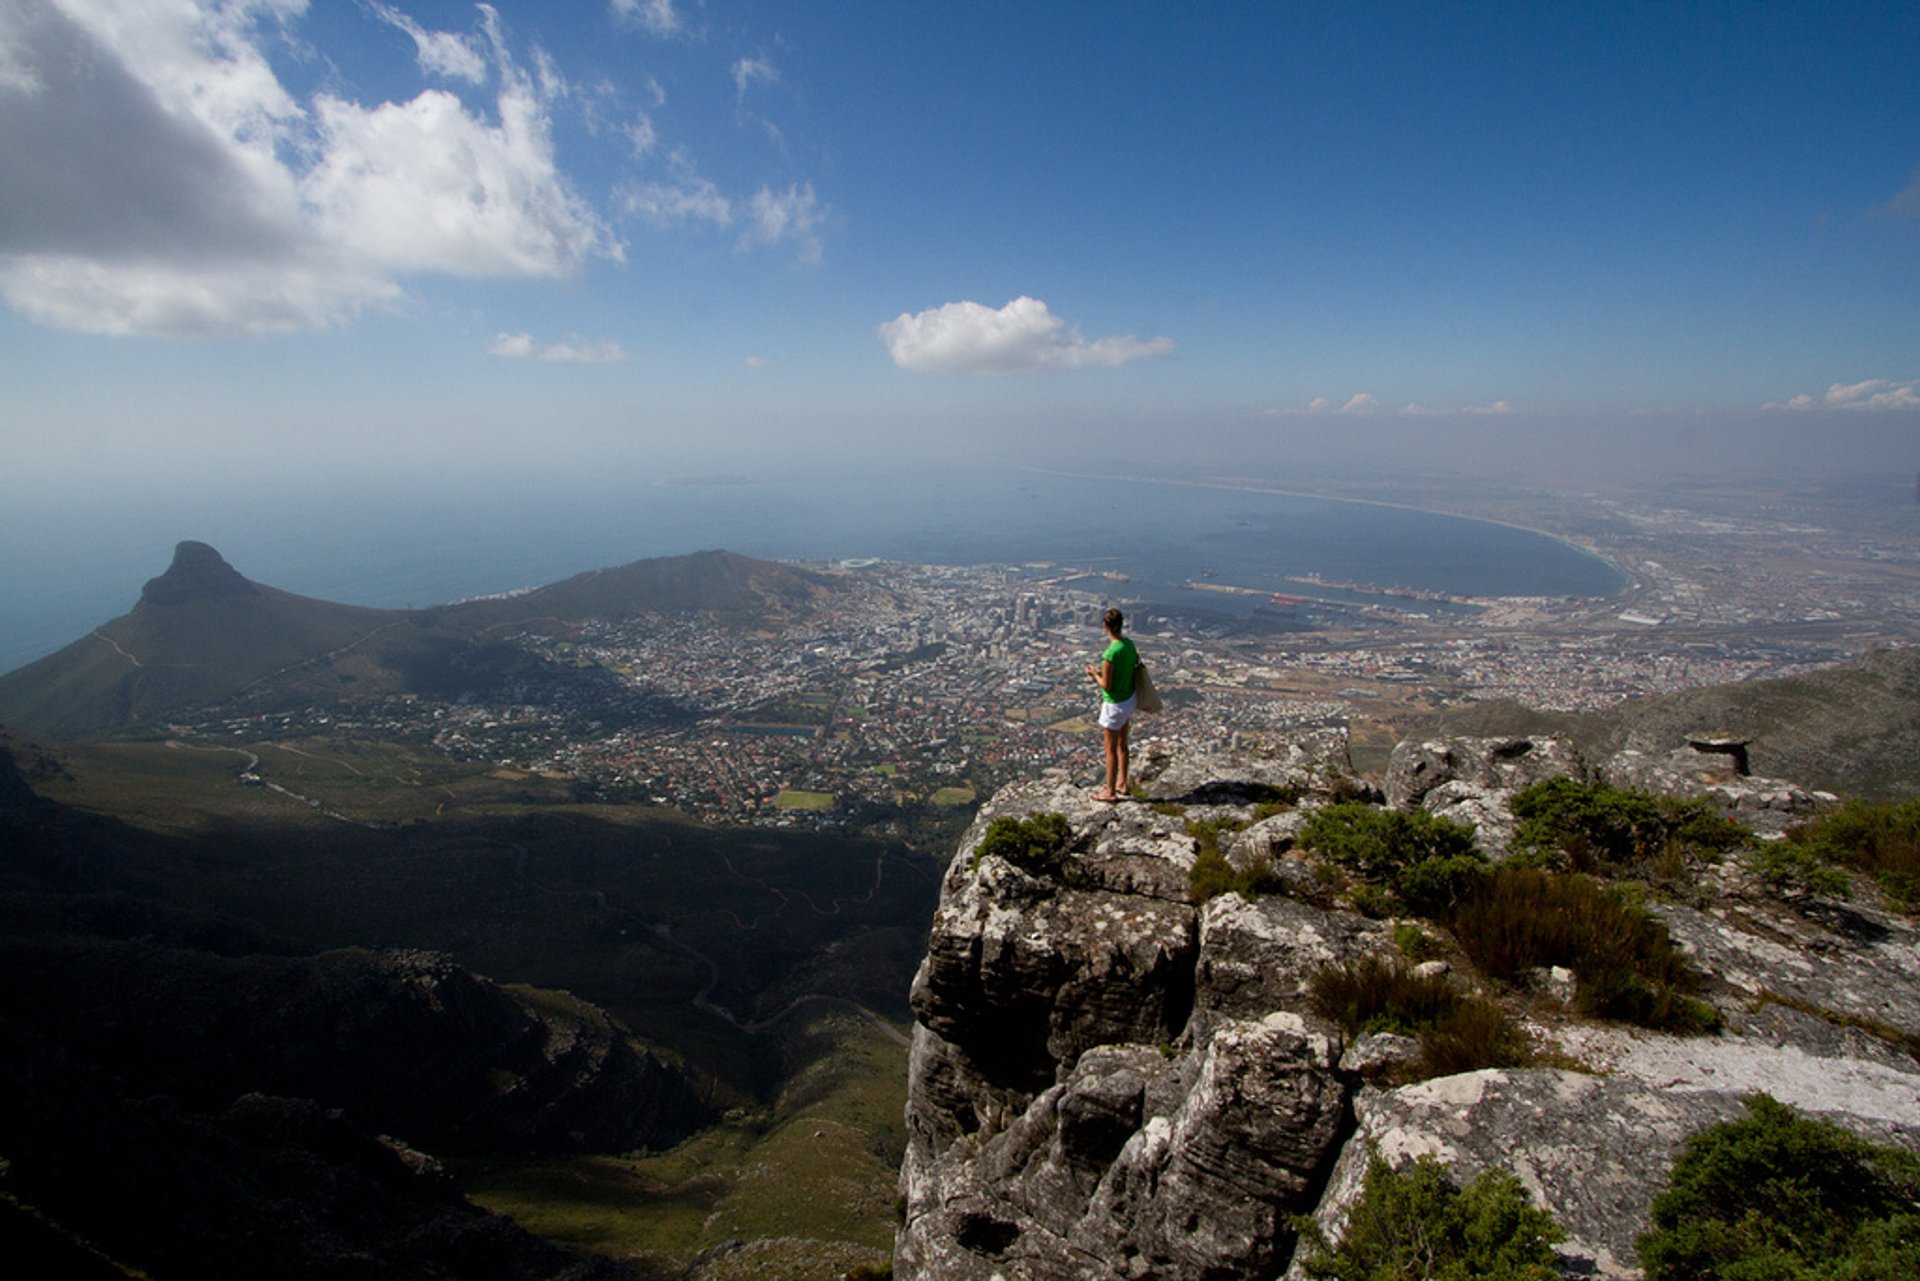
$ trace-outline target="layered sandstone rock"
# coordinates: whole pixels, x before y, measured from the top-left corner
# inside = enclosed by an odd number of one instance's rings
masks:
[[[1007,788],[984,808],[950,864],[913,998],[916,1015],[896,1275],[908,1281],[1277,1278],[1293,1263],[1295,1215],[1311,1214],[1336,1231],[1350,1208],[1371,1151],[1401,1162],[1431,1152],[1454,1163],[1463,1179],[1492,1165],[1512,1170],[1569,1232],[1560,1249],[1569,1276],[1637,1277],[1634,1243],[1677,1145],[1703,1126],[1740,1114],[1740,1097],[1760,1088],[1797,1107],[1920,1149],[1920,1068],[1892,1030],[1920,1028],[1920,933],[1869,902],[1779,904],[1733,865],[1723,866],[1689,905],[1654,905],[1706,979],[1726,1030],[1714,1037],[1682,1038],[1581,1021],[1554,1009],[1547,975],[1527,1029],[1555,1067],[1486,1071],[1398,1086],[1384,1084],[1415,1050],[1405,1037],[1347,1037],[1312,1011],[1308,988],[1314,972],[1337,961],[1394,952],[1390,927],[1342,909],[1293,843],[1310,810],[1356,791],[1337,741],[1318,734],[1238,757],[1143,752],[1135,773],[1155,801],[1100,805],[1060,776]],[[1551,739],[1415,743],[1396,754],[1386,793],[1392,803],[1502,814],[1511,792],[1553,774],[1592,775],[1576,753]],[[1191,902],[1187,878],[1198,851],[1187,822],[1223,817],[1250,824],[1220,843],[1238,868],[1272,860],[1263,895]],[[994,818],[1063,813],[1071,840],[1059,866],[1038,875],[976,850]],[[1258,818],[1255,804],[1291,794],[1298,808]]]

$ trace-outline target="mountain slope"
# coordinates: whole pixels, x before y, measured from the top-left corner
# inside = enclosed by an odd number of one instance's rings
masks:
[[[0,677],[0,720],[42,735],[77,737],[163,716],[175,709],[227,699],[254,682],[356,645],[383,630],[406,623],[406,613],[332,604],[248,582],[208,545],[182,541],[167,572],[149,581],[132,611],[46,658]]]
[[[717,550],[593,571],[518,596],[469,602],[414,612],[355,607],[303,597],[247,580],[205,543],[181,542],[166,573],[148,582],[132,611],[44,659],[0,677],[0,722],[36,735],[81,738],[164,721],[189,709],[217,706],[248,694],[282,694],[310,703],[380,694],[421,693],[452,696],[493,679],[501,663],[521,660],[484,649],[489,632],[546,619],[566,623],[594,617],[621,618],[652,612],[703,612],[733,622],[790,617],[814,609],[835,591],[829,578]]]
[[[1920,795],[1920,646],[1878,651],[1851,662],[1807,674],[1708,687],[1626,701],[1603,712],[1584,715],[1535,711],[1503,699],[1448,709],[1437,721],[1438,732],[1467,735],[1553,734],[1572,738],[1598,760],[1626,748],[1663,754],[1700,731],[1751,739],[1750,760],[1754,774],[1792,779],[1811,787],[1878,801]]]
[[[1877,651],[1851,663],[1802,675],[1704,688],[1623,704],[1596,717],[1604,748],[1665,752],[1692,732],[1721,731],[1752,739],[1751,760],[1755,774],[1788,778],[1845,795],[1884,799],[1920,795],[1920,647]]]

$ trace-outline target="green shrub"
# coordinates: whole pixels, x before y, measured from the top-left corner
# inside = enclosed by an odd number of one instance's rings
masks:
[[[1532,969],[1557,965],[1571,969],[1576,975],[1575,1005],[1587,1015],[1678,1031],[1700,1031],[1717,1025],[1717,1014],[1689,994],[1699,984],[1663,925],[1620,892],[1583,875],[1560,875],[1536,868],[1502,866],[1480,877],[1446,919],[1459,945],[1484,973],[1504,981],[1519,981]]]
[[[1762,843],[1747,854],[1745,861],[1748,868],[1776,891],[1783,894],[1808,894],[1825,897],[1843,897],[1850,889],[1851,879],[1846,871],[1825,861],[1807,844],[1784,841]]]
[[[1789,832],[1789,842],[1820,860],[1853,868],[1874,877],[1891,899],[1908,912],[1920,911],[1920,798],[1893,805],[1876,805],[1854,800]]]
[[[1493,1067],[1522,1066],[1532,1060],[1532,1052],[1524,1035],[1496,1002],[1483,997],[1465,997],[1452,1009],[1418,1034],[1422,1049],[1419,1071],[1423,1077],[1438,1077]]]
[[[1243,830],[1250,825],[1247,821],[1228,817],[1224,818],[1189,819],[1185,825],[1186,833],[1197,841],[1201,852],[1218,851],[1221,836]]]
[[[1395,960],[1371,955],[1321,968],[1309,980],[1309,995],[1316,1013],[1340,1025],[1349,1037],[1374,1032],[1388,1032],[1417,1037],[1423,1050],[1417,1073],[1424,1078],[1489,1067],[1519,1066],[1528,1060],[1526,1040],[1494,1001],[1461,993],[1445,976],[1417,976]]]
[[[1455,907],[1464,895],[1470,892],[1487,870],[1487,865],[1480,855],[1473,853],[1426,858],[1403,869],[1392,880],[1393,889],[1413,914],[1426,917],[1441,917]]]
[[[1565,1234],[1549,1213],[1531,1204],[1520,1181],[1507,1171],[1487,1170],[1463,1187],[1456,1186],[1443,1163],[1425,1154],[1398,1172],[1376,1154],[1369,1161],[1360,1198],[1353,1207],[1339,1245],[1332,1245],[1312,1219],[1299,1220],[1306,1276],[1313,1281],[1556,1281],[1560,1275],[1551,1246]]]
[[[1747,1116],[1705,1129],[1689,1139],[1674,1163],[1670,1185],[1653,1201],[1650,1230],[1639,1238],[1638,1251],[1650,1281],[1905,1281],[1920,1275],[1920,1158],[1900,1149],[1868,1142],[1833,1124],[1804,1117],[1762,1093],[1746,1099]]]
[[[1316,812],[1303,827],[1298,843],[1321,857],[1345,866],[1369,879],[1384,880],[1406,867],[1429,859],[1473,855],[1473,829],[1417,811],[1383,810],[1356,801],[1330,805]]]
[[[1377,894],[1355,893],[1355,906],[1370,915],[1394,915],[1399,905],[1419,915],[1438,915],[1452,905],[1485,865],[1483,856],[1474,848],[1474,829],[1417,811],[1388,811],[1357,803],[1330,805],[1314,814],[1301,831],[1299,845],[1323,859],[1349,869],[1393,892],[1392,903]]]
[[[1395,946],[1402,955],[1414,961],[1430,959],[1441,950],[1434,937],[1418,923],[1411,921],[1399,921],[1392,926],[1391,936]]]
[[[1057,869],[1071,839],[1071,829],[1065,816],[1056,812],[1046,812],[1019,819],[1003,816],[992,820],[973,856],[971,866],[976,869],[982,859],[990,856],[1002,858],[1031,873],[1045,875]]]
[[[1708,800],[1676,798],[1556,777],[1516,792],[1508,804],[1517,821],[1511,848],[1525,859],[1561,861],[1572,870],[1617,876],[1654,873],[1657,880],[1674,881],[1684,877],[1690,863],[1715,861],[1727,851],[1753,842],[1752,832],[1722,815]]]

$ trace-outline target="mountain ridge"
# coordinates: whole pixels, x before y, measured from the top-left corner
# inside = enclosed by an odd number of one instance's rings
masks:
[[[0,676],[0,723],[47,738],[83,738],[158,724],[188,708],[214,707],[261,689],[287,688],[315,702],[369,695],[445,691],[447,679],[493,630],[548,618],[567,624],[594,617],[621,618],[652,612],[701,612],[735,622],[792,617],[819,606],[834,592],[830,577],[715,549],[594,570],[531,591],[412,610],[379,609],[308,598],[247,579],[205,542],[179,542],[168,570],[148,581],[132,609],[50,655]],[[483,680],[489,669],[483,661],[466,663]]]

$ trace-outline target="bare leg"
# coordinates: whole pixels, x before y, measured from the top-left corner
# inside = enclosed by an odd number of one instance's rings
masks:
[[[1110,788],[1117,797],[1127,795],[1130,789],[1130,739],[1131,719],[1117,733],[1117,770],[1111,763],[1109,768]],[[1117,782],[1111,781],[1117,777]]]
[[[1116,784],[1121,772],[1121,756],[1124,732],[1102,728],[1105,765],[1105,784],[1103,792],[1095,792],[1095,799],[1112,799],[1118,796]]]

